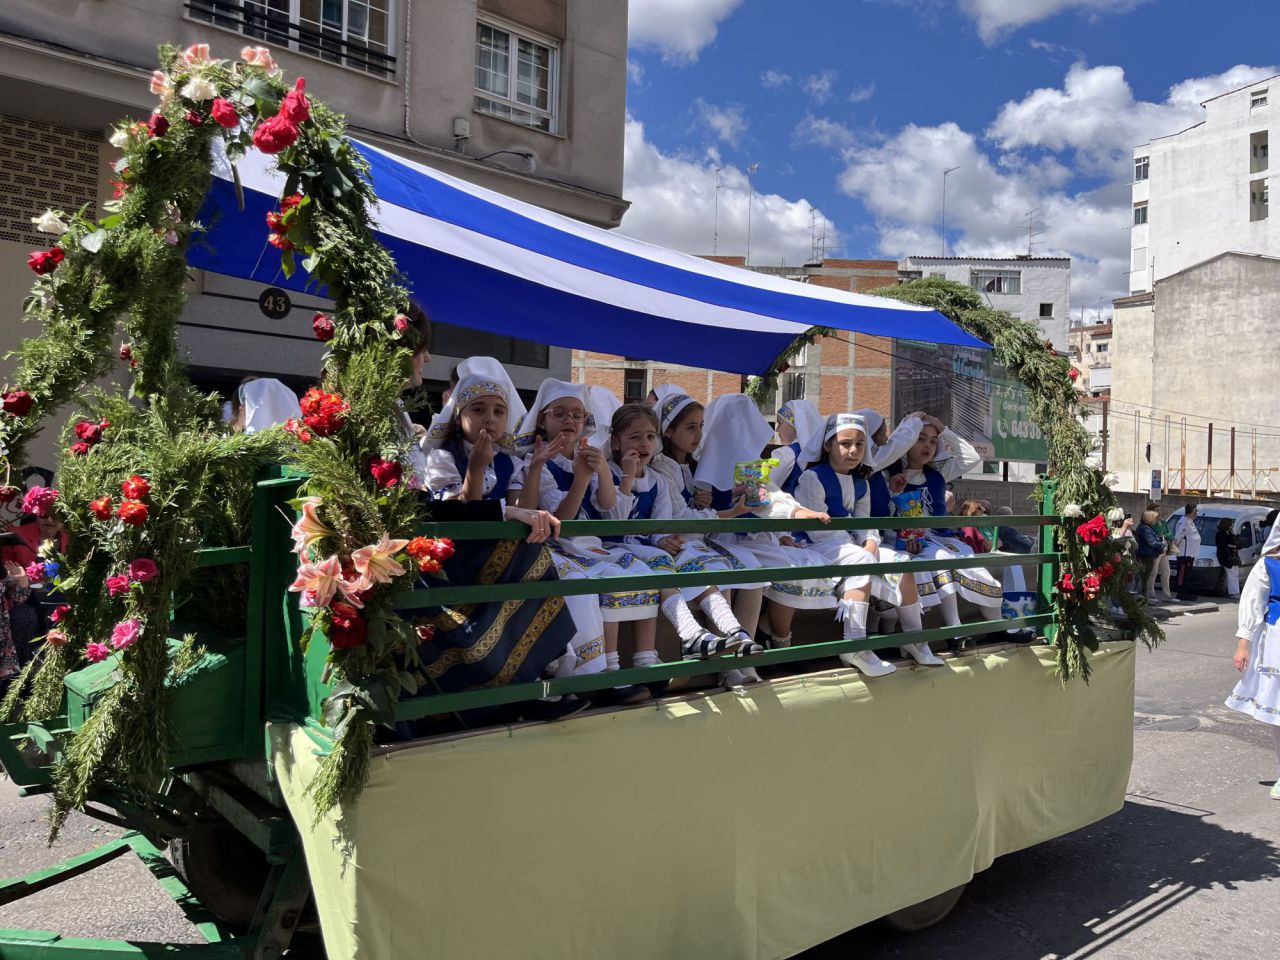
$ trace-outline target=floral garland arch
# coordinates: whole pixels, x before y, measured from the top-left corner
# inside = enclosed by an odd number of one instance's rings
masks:
[[[961,328],[992,345],[995,358],[1029,388],[1032,417],[1046,439],[1048,450],[1048,476],[1054,484],[1054,501],[1064,520],[1056,539],[1063,558],[1053,597],[1057,621],[1055,640],[1058,674],[1063,683],[1074,677],[1089,678],[1088,653],[1097,649],[1100,641],[1095,622],[1116,624],[1112,604],[1118,605],[1134,635],[1151,649],[1165,638],[1162,630],[1146,609],[1145,602],[1125,589],[1138,564],[1111,527],[1125,518],[1112,490],[1117,478],[1103,471],[1101,461],[1093,454],[1094,442],[1079,420],[1080,395],[1073,386],[1080,373],[1044,339],[1035,324],[991,308],[971,288],[940,278],[926,278],[875,291],[879,295],[927,306],[944,313]],[[759,400],[771,394],[788,362],[807,344],[836,331],[816,326],[790,345],[767,376],[754,379],[748,391]]]
[[[106,217],[51,210],[35,221],[55,242],[27,261],[37,278],[23,312],[42,332],[22,344],[13,383],[3,388],[0,436],[4,473],[0,501],[63,520],[71,536],[65,555],[49,542],[28,574],[50,582],[66,598],[41,646],[0,706],[5,720],[44,720],[59,713],[67,672],[116,655],[121,677],[69,741],[55,770],[53,829],[103,785],[146,793],[157,790],[166,776],[166,678],[187,669],[197,656],[190,637],[174,657],[168,647],[170,596],[189,589],[197,546],[243,539],[253,480],[262,464],[287,456],[308,472],[293,539],[301,560],[295,588],[313,609],[309,632],[320,627],[330,639],[334,689],[325,710],[336,740],[311,788],[320,813],[357,794],[365,780],[375,723],[389,723],[401,691],[416,691],[418,632],[391,609],[398,580],[415,568],[436,572],[452,545],[412,536],[418,519],[416,494],[402,482],[408,433],[396,406],[418,337],[407,318],[408,297],[391,258],[374,237],[368,211],[375,200],[363,158],[349,144],[342,118],[307,95],[302,77],[290,88],[266,47],[244,47],[238,60],[214,59],[206,43],[181,50],[165,46],[150,85],[159,102],[147,121],[118,125],[110,140],[122,152]],[[336,306],[312,321],[317,338],[327,343],[322,385],[303,397],[301,420],[251,436],[223,434],[217,400],[191,387],[177,349],[176,324],[184,304],[185,250],[203,231],[197,219],[210,185],[215,140],[233,163],[251,146],[273,157],[286,182],[278,210],[268,214],[264,234],[291,275],[297,258]],[[83,412],[64,428],[57,489],[37,487],[23,493],[9,481],[28,441],[54,409],[79,399]],[[83,391],[121,360],[133,376],[127,394]]]

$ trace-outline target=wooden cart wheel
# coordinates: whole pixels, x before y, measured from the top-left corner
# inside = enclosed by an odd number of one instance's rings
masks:
[[[261,895],[268,879],[270,868],[262,852],[228,823],[221,821],[199,822],[188,838],[170,840],[169,856],[174,867],[200,902],[223,922],[233,927],[247,929],[252,921]]]
[[[883,920],[891,929],[903,933],[914,933],[925,929],[943,920],[957,904],[968,884],[962,884],[955,888],[885,916]]]

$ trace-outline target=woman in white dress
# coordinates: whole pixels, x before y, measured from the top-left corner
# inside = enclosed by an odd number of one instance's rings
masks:
[[[1234,664],[1243,675],[1225,702],[1226,706],[1268,725],[1271,732],[1280,775],[1280,523],[1272,528],[1258,560],[1252,568],[1239,600],[1237,642]],[[1280,800],[1280,779],[1276,779],[1270,791],[1270,798]]]

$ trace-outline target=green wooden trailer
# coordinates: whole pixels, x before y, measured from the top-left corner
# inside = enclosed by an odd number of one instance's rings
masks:
[[[245,636],[221,636],[175,620],[173,637],[193,630],[205,646],[202,661],[171,685],[168,788],[148,797],[107,789],[94,795],[86,813],[127,830],[121,838],[48,869],[0,883],[0,904],[12,903],[125,855],[136,855],[193,922],[206,943],[172,944],[73,938],[42,930],[0,930],[1,958],[155,956],[268,958],[285,952],[299,926],[318,922],[330,960],[349,957],[786,957],[883,915],[909,930],[945,917],[970,877],[1000,855],[1076,829],[1120,809],[1131,753],[1133,643],[1107,643],[1095,654],[1093,683],[1059,684],[1053,668],[1056,515],[1049,495],[1042,514],[1002,522],[1041,529],[1040,553],[861,566],[859,573],[1037,564],[1041,613],[1014,621],[925,630],[922,641],[1030,625],[1045,643],[982,647],[939,670],[908,669],[870,682],[830,661],[837,653],[896,645],[895,638],[803,642],[734,662],[764,668],[771,679],[746,688],[692,687],[644,704],[582,713],[560,723],[494,727],[375,748],[369,784],[354,805],[317,818],[305,788],[332,739],[322,720],[329,645],[318,635],[304,652],[298,643],[306,615],[286,588],[294,576],[289,505],[300,479],[282,469],[256,483],[250,544],[200,551],[200,566],[248,564],[250,599]],[[0,734],[0,764],[28,798],[47,793],[62,745],[117,677],[112,659],[67,676],[64,714],[39,723],[8,725]],[[400,721],[642,682],[707,675],[707,662],[674,662],[646,669],[405,699],[395,709]],[[587,580],[446,586],[408,591],[398,603],[404,610],[599,591]],[[564,535],[716,532],[816,527],[817,521],[565,522]],[[714,583],[726,587],[795,572],[754,570],[621,579],[610,585],[623,590]],[[519,538],[517,523],[428,524],[422,533],[462,540]],[[944,525],[946,519],[875,520],[887,529]],[[843,567],[808,569],[805,576],[835,576]],[[833,520],[832,527],[866,526],[866,520]]]

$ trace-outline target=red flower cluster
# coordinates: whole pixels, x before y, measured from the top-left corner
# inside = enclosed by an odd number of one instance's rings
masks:
[[[26,265],[39,275],[46,275],[53,272],[65,258],[65,252],[59,247],[55,246],[46,251],[35,251],[30,254]]]
[[[330,643],[334,649],[345,649],[359,646],[365,643],[367,635],[367,623],[357,608],[346,602],[340,601],[332,604],[329,609],[331,625],[327,635]]]
[[[425,573],[434,574],[441,572],[443,562],[450,558],[456,551],[453,542],[447,538],[428,538],[419,536],[412,539],[406,546],[406,553],[417,562],[420,570]]]
[[[120,348],[119,353],[120,358],[128,362],[130,369],[136,369],[138,365],[138,361],[133,354],[132,345],[128,343],[123,343]]]
[[[403,469],[399,462],[386,460],[381,457],[376,457],[370,462],[369,470],[380,488],[385,489],[393,487],[401,480]]]
[[[434,629],[428,624],[423,623],[417,626],[415,632],[417,636],[419,643],[426,643],[430,642],[434,639],[435,633]]]
[[[78,441],[71,445],[70,452],[74,455],[84,455],[94,446],[102,440],[103,433],[110,425],[110,421],[105,418],[96,423],[89,421],[79,421],[74,428]]]
[[[143,477],[139,475],[133,475],[121,484],[122,492],[127,499],[138,500],[144,500],[149,496],[151,489],[149,482]]]
[[[260,122],[253,134],[253,144],[264,154],[276,154],[292,145],[300,134],[299,125],[309,119],[309,103],[304,93],[305,79],[300,77],[296,81],[295,89],[286,95],[276,116]]]
[[[313,387],[307,391],[299,403],[303,414],[302,424],[317,436],[324,437],[336,433],[342,426],[350,409],[349,405],[339,395],[325,392]]]
[[[1080,371],[1074,367],[1069,370],[1068,375],[1070,380],[1074,382],[1078,379],[1080,375]]]
[[[20,417],[25,416],[30,410],[34,403],[34,397],[24,390],[16,389],[5,392],[0,400],[0,405],[6,413]]]
[[[1117,573],[1117,569],[1116,565],[1109,561],[1104,562],[1094,571],[1100,579],[1104,580],[1109,579]]]
[[[146,125],[149,135],[154,138],[165,136],[169,129],[169,121],[161,113],[153,113],[150,117]]]
[[[331,318],[321,311],[314,314],[312,324],[313,330],[317,339],[325,342],[329,341],[333,338],[335,331],[335,326]]]
[[[1095,573],[1090,573],[1083,578],[1082,589],[1086,598],[1091,600],[1096,598],[1101,589],[1102,581],[1100,577]]]
[[[88,505],[89,509],[98,520],[105,520],[109,519],[113,512],[114,507],[112,499],[108,494],[94,500],[90,501]]]
[[[0,505],[6,505],[16,499],[22,492],[20,488],[12,485],[4,485],[0,487]]]
[[[1076,589],[1076,585],[1073,577],[1070,572],[1064,572],[1061,576],[1057,584],[1057,588],[1061,593],[1068,594],[1073,593]]]
[[[148,517],[149,509],[147,504],[136,500],[123,500],[117,510],[117,515],[126,525],[138,527],[144,524]]]
[[[198,111],[190,110],[185,115],[186,122],[193,126],[198,127],[202,125],[204,120],[203,116]]]
[[[284,429],[295,436],[301,443],[309,443],[313,438],[313,434],[303,426],[302,422],[296,418],[289,418],[283,425]]]
[[[1092,545],[1103,543],[1109,538],[1109,532],[1105,517],[1101,514],[1077,527],[1077,533],[1084,543]]]
[[[281,199],[281,210],[286,214],[300,205],[303,199],[303,195],[299,193],[294,193]]]
[[[210,112],[213,119],[225,128],[231,128],[236,126],[240,119],[234,105],[229,100],[218,98],[213,101]]]

